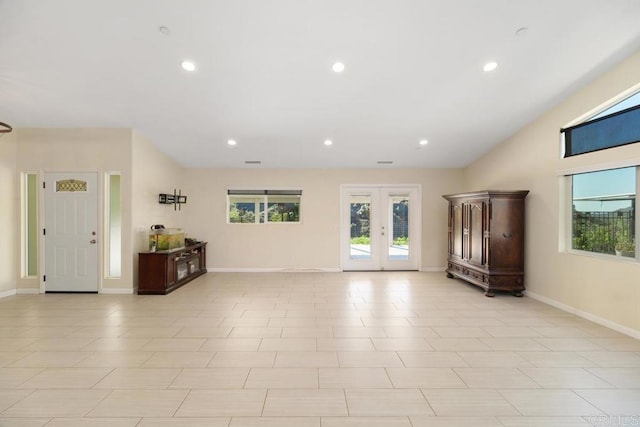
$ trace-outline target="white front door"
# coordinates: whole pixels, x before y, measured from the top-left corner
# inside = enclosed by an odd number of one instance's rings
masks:
[[[45,229],[44,233],[45,245],[45,292],[98,292],[98,193],[96,173],[45,173]]]
[[[421,244],[420,237],[420,204],[418,186],[342,186],[342,202],[341,249],[343,270],[417,270]]]

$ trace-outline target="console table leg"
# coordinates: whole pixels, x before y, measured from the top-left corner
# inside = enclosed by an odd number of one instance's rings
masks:
[[[495,295],[494,291],[488,290],[485,292],[485,296],[488,297],[494,297]]]

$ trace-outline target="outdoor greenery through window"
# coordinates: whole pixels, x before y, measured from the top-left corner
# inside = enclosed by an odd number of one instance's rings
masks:
[[[295,223],[300,222],[301,201],[302,191],[298,190],[228,190],[228,219],[229,223]]]
[[[350,240],[351,244],[371,245],[370,222],[370,211],[371,205],[369,197],[365,196],[356,196],[352,198],[351,207],[351,232],[351,236]],[[409,200],[405,197],[395,197],[392,202],[392,219],[391,224],[393,245],[408,245],[409,241],[408,234],[409,220]]]
[[[635,258],[636,254],[636,229],[635,224],[636,212],[636,167],[629,167],[572,175],[572,249],[577,250]]]

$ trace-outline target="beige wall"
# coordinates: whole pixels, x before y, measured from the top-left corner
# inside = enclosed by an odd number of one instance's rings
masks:
[[[640,143],[560,160],[559,130],[574,120],[632,87],[640,82],[640,54],[636,54],[586,87],[581,89],[467,168],[465,174],[468,190],[484,188],[499,189],[527,189],[531,191],[527,203],[526,286],[534,294],[587,316],[613,323],[640,333],[640,267],[638,263],[596,258],[559,251],[560,215],[560,171],[611,164],[637,158],[640,165]]]
[[[636,54],[548,112],[464,170],[430,169],[318,170],[270,169],[183,169],[136,132],[124,129],[22,129],[3,137],[0,143],[0,190],[14,202],[15,209],[0,212],[0,225],[9,230],[9,238],[0,243],[0,293],[18,288],[38,289],[37,280],[19,279],[19,172],[97,170],[102,183],[104,172],[119,171],[122,175],[123,203],[123,278],[104,282],[104,289],[133,289],[136,282],[137,251],[147,250],[147,232],[151,224],[159,223],[169,227],[183,227],[189,236],[209,241],[208,267],[239,269],[247,268],[334,269],[340,268],[339,225],[340,184],[420,184],[422,188],[422,269],[439,268],[446,264],[446,205],[441,194],[478,189],[528,189],[526,264],[527,287],[533,294],[554,303],[640,334],[640,283],[637,279],[640,267],[637,263],[601,259],[562,252],[558,250],[560,217],[559,171],[575,168],[596,166],[631,159],[640,159],[640,143],[563,160],[559,156],[559,129],[578,117],[638,83],[640,72],[640,54]],[[226,223],[226,190],[233,187],[295,187],[304,190],[303,224],[238,225]],[[172,192],[174,188],[183,190],[189,200],[181,212],[157,203],[157,193]]]
[[[17,143],[17,172],[34,172],[39,174],[39,179],[43,178],[43,173],[58,171],[98,171],[100,189],[104,189],[104,176],[106,172],[121,172],[122,206],[124,212],[131,211],[131,129],[18,129],[16,133]],[[121,279],[100,279],[103,290],[132,288],[131,238],[131,223],[128,216],[122,215],[122,237],[123,262]],[[24,291],[39,289],[39,280],[18,278],[19,288]],[[100,190],[99,213],[104,205],[103,191]],[[20,242],[17,240],[15,248],[19,255]],[[15,203],[17,213],[20,208],[19,202]],[[16,216],[15,229],[20,226]],[[103,234],[101,226],[99,237]],[[14,263],[19,265],[18,259]],[[99,214],[101,221],[103,216]],[[13,187],[18,188],[17,184]]]
[[[190,236],[209,242],[208,251],[208,268],[226,269],[340,269],[340,184],[422,184],[422,237],[423,243],[421,265],[423,269],[440,268],[446,266],[446,202],[440,195],[462,190],[462,171],[458,169],[291,169],[191,169],[186,171],[184,190],[188,197],[187,209],[180,218],[180,224]],[[303,189],[302,224],[226,224],[226,191],[230,188],[252,188],[261,189],[284,188]]]
[[[166,227],[187,227],[183,220],[189,208],[188,204],[183,206],[181,211],[175,211],[173,205],[162,205],[158,203],[158,193],[172,193],[174,189],[181,189],[183,180],[183,168],[159,150],[141,134],[134,130],[132,149],[132,207],[131,214],[133,237],[129,259],[132,260],[134,266],[133,287],[137,289],[137,266],[138,252],[148,250],[148,232],[152,224],[162,224]]]
[[[0,139],[0,193],[3,197],[2,208],[0,212],[0,227],[3,231],[3,237],[0,241],[0,295],[7,295],[15,292],[17,285],[16,279],[19,273],[19,252],[15,250],[19,245],[19,231],[18,210],[10,207],[19,207],[18,175],[16,171],[16,161],[17,153],[16,132],[4,134]]]
[[[98,171],[100,188],[104,189],[105,172],[116,172],[121,174],[122,219],[122,273],[120,278],[101,278],[102,292],[132,292],[137,282],[137,251],[146,250],[146,237],[150,224],[162,223],[172,226],[178,224],[174,219],[177,215],[170,206],[162,206],[157,203],[158,192],[170,192],[179,187],[182,179],[182,168],[158,150],[140,134],[130,129],[20,129],[14,134],[18,144],[12,144],[16,151],[11,162],[14,168],[12,176],[15,182],[11,187],[15,193],[15,209],[10,213],[15,216],[12,221],[12,230],[18,230],[20,209],[17,178],[20,172],[36,172],[42,180],[43,173],[57,171]],[[21,278],[14,266],[13,279],[15,289],[16,277],[20,291],[37,291],[39,287],[39,278]],[[19,234],[12,242],[13,254],[20,254]],[[2,161],[12,156],[8,151],[12,145],[7,143],[3,148]],[[104,191],[99,200],[100,218],[103,222]],[[12,265],[19,266],[19,259],[16,255]]]

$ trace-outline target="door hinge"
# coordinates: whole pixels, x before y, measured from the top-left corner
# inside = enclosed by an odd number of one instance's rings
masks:
[[[46,228],[43,228],[43,236],[46,236]]]
[[[43,275],[43,281],[46,282],[46,275]]]
[[[42,186],[43,189],[47,188],[46,187],[46,182],[43,181]]]

